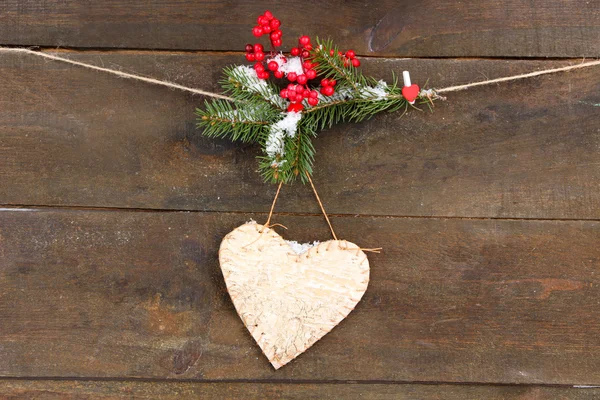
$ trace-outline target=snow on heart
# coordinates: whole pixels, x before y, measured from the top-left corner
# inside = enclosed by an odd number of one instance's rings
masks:
[[[333,240],[325,242],[301,245],[296,242],[287,242],[275,231],[251,221],[235,229],[223,239],[219,253],[220,264],[230,296],[242,321],[273,366],[278,369],[305,351],[344,319],[354,308],[366,291],[369,279],[369,264],[366,254],[356,245],[347,241]]]

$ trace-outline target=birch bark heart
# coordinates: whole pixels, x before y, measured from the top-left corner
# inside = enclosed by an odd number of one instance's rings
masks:
[[[219,253],[220,264],[230,296],[241,319],[274,368],[278,369],[305,351],[344,319],[354,308],[365,292],[369,281],[369,264],[366,254],[356,245],[347,241],[333,240],[321,243],[300,254],[296,253],[278,233],[257,223],[247,223],[235,229],[223,239]]]

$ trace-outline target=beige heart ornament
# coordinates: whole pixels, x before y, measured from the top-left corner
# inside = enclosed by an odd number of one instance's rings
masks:
[[[299,254],[276,232],[251,221],[230,232],[222,241],[219,253],[220,264],[230,296],[241,319],[274,368],[278,369],[305,351],[344,319],[354,308],[366,291],[369,279],[369,264],[366,254],[356,245],[347,241],[333,240],[318,244]]]

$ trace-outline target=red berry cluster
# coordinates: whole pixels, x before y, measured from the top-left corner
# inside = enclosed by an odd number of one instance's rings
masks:
[[[265,80],[269,78],[270,76],[269,72],[265,70],[265,68],[262,62],[260,61],[259,61],[255,63],[254,68],[256,72],[258,78],[261,79]]]
[[[291,82],[296,82],[296,84],[290,83],[286,89],[281,90],[280,95],[283,98],[287,98],[291,103],[288,108],[288,111],[301,111],[304,107],[302,103],[305,98],[309,106],[316,106],[319,102],[319,91],[309,88],[308,82],[318,77],[315,69],[319,64],[311,62],[311,52],[313,47],[309,36],[304,35],[299,38],[297,47],[292,48],[290,52],[291,56],[300,58],[303,73],[299,74],[295,72],[291,72],[287,73],[286,78]]]
[[[302,101],[306,98],[308,103],[312,106],[316,106],[319,101],[318,99],[319,93],[315,90],[308,89],[305,85],[289,83],[287,88],[281,90],[280,97],[289,99],[292,104],[288,107],[288,111],[301,111],[303,108]]]
[[[310,42],[310,37],[309,37],[305,35],[299,38],[299,43],[298,47],[296,47],[292,48],[290,52],[292,56],[300,56],[305,59],[309,58],[310,56],[310,52],[313,48],[311,43]]]
[[[246,59],[251,62],[258,61],[263,61],[265,56],[263,44],[258,43],[253,45],[248,43],[245,47],[246,55]]]
[[[271,71],[276,78],[280,79],[285,77],[290,83],[280,91],[280,96],[289,101],[288,111],[301,112],[304,108],[304,104],[315,107],[319,102],[319,93],[323,96],[332,96],[335,92],[336,81],[332,79],[322,79],[320,90],[316,90],[309,87],[309,82],[317,78],[316,68],[318,64],[312,61],[312,54],[313,48],[310,37],[305,35],[301,36],[298,41],[298,46],[291,49],[290,54],[295,65],[290,68],[286,57],[279,53],[275,53],[275,47],[281,46],[282,33],[279,28],[281,24],[269,10],[258,17],[258,25],[253,28],[253,34],[258,37],[269,33],[272,47],[270,57],[266,57],[263,46],[259,44],[246,44],[246,59],[251,62],[255,62],[254,68],[259,79],[268,80]],[[339,56],[344,58],[345,67],[352,64],[356,68],[361,65],[353,50],[348,50],[344,55],[339,51]],[[299,60],[302,72],[300,72],[300,66],[296,64]],[[333,49],[330,56],[334,56]],[[267,64],[265,68],[263,61]]]
[[[331,96],[333,95],[335,91],[334,87],[337,83],[336,80],[332,79],[322,79],[321,82],[321,88],[320,92],[325,96]]]
[[[344,66],[347,67],[351,64],[357,69],[360,65],[360,60],[357,59],[356,56],[355,52],[352,50],[348,50],[345,54],[340,51],[338,51],[338,56],[343,58],[344,62]],[[334,49],[330,50],[330,55],[332,58],[335,54]]]
[[[253,35],[257,37],[267,34],[270,36],[271,43],[273,47],[278,47],[282,45],[282,32],[279,28],[281,24],[280,20],[276,19],[271,12],[267,10],[264,14],[259,16],[257,20],[258,25],[253,28]]]

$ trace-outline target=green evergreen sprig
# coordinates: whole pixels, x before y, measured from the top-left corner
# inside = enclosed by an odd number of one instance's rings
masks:
[[[312,50],[310,60],[321,78],[336,79],[335,95],[329,97],[320,95],[317,106],[311,106],[306,102],[294,129],[280,128],[286,122],[288,101],[279,96],[279,88],[273,83],[258,79],[252,67],[234,66],[225,68],[221,85],[226,93],[232,97],[232,101],[220,100],[206,101],[204,109],[197,109],[198,125],[206,136],[258,143],[264,152],[259,157],[259,170],[265,181],[290,183],[299,178],[303,182],[307,181],[306,173],[312,174],[315,151],[313,142],[318,132],[341,122],[360,122],[384,111],[392,112],[413,107],[402,95],[396,76],[392,79],[391,85],[367,76],[338,55],[338,49],[331,40],[321,41],[317,40],[318,45]],[[420,103],[431,102],[431,98],[419,97]]]
[[[197,126],[203,129],[203,135],[210,137],[223,138],[228,138],[234,141],[239,140],[243,142],[257,142],[263,138],[268,130],[268,126],[278,119],[279,113],[271,107],[262,102],[251,103],[241,102],[231,102],[224,100],[214,100],[210,102],[206,101],[204,109],[197,109],[198,121]]]

